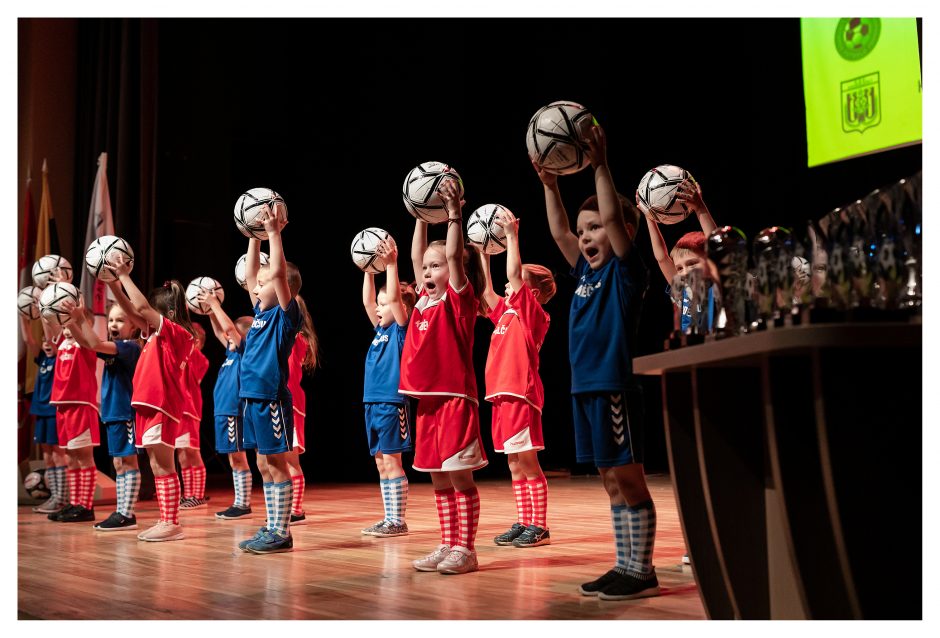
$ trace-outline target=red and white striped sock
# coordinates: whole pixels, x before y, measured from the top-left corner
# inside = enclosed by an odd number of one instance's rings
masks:
[[[179,525],[179,512],[180,484],[176,472],[155,477],[156,491],[160,512],[160,520],[169,522],[176,525]]]
[[[81,492],[82,496],[81,504],[87,509],[93,509],[93,502],[96,484],[97,469],[93,466],[79,469],[82,486]]]
[[[436,504],[441,530],[441,543],[449,547],[453,547],[457,541],[457,531],[458,523],[457,506],[454,487],[450,487],[443,490],[434,490]]]
[[[480,511],[480,504],[478,488],[474,487],[466,491],[456,491],[455,494],[459,519],[459,532],[457,544],[466,548],[472,551],[474,550],[474,541],[478,524]]]
[[[299,474],[291,477],[292,487],[292,499],[291,514],[299,516],[304,513],[303,504],[303,500],[305,485],[305,479],[303,474]]]
[[[76,468],[76,469],[69,468],[66,472],[69,494],[69,503],[75,505],[83,503],[81,491],[80,469]]]
[[[180,474],[182,486],[182,498],[188,498],[193,496],[192,484],[193,482],[193,467],[185,467],[181,469]]]
[[[523,479],[511,481],[516,503],[518,522],[524,526],[529,526],[532,522],[532,509],[527,487],[527,482]]]
[[[544,475],[540,475],[538,478],[529,480],[526,483],[528,490],[528,494],[532,509],[532,524],[547,530],[547,480]]]
[[[191,472],[192,486],[191,488],[192,496],[198,499],[202,499],[205,497],[206,477],[206,469],[205,465],[200,465],[190,467]]]

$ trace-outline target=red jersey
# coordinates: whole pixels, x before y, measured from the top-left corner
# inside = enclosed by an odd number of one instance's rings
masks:
[[[469,281],[459,293],[448,283],[444,294],[438,301],[431,301],[423,289],[411,317],[401,358],[400,393],[418,397],[436,395],[463,397],[477,403],[477,390],[472,358],[474,327],[478,306],[472,285]]]
[[[89,348],[83,348],[73,339],[63,339],[58,348],[50,400],[49,404],[81,404],[88,405],[98,410],[98,386],[96,374],[97,353]]]
[[[179,325],[162,316],[161,321],[157,329],[147,340],[141,352],[133,380],[132,406],[139,406],[157,410],[165,414],[173,420],[179,422],[186,404],[185,368],[191,353],[194,349],[194,340],[191,334]]]
[[[492,335],[485,372],[486,399],[490,400],[499,395],[509,395],[524,399],[540,411],[544,404],[543,386],[539,374],[539,351],[549,326],[550,318],[538,302],[534,291],[525,285],[521,290],[513,292],[509,299],[501,298],[489,315],[496,327]]]
[[[302,363],[306,355],[308,344],[306,338],[299,332],[295,339],[288,361],[288,369],[289,373],[287,385],[292,397],[293,408],[304,417],[306,412],[305,393],[301,386],[301,377],[303,373]]]
[[[197,420],[201,420],[203,402],[200,384],[209,366],[209,361],[201,351],[194,347],[185,368],[185,388],[187,392],[187,401],[183,413]]]

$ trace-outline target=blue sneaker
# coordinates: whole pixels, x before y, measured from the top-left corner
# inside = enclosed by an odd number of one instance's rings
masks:
[[[253,553],[260,554],[265,554],[287,552],[292,551],[293,545],[293,541],[292,536],[281,536],[266,528],[262,533],[260,538],[253,540],[247,544],[245,549]]]
[[[250,551],[247,547],[247,545],[261,538],[264,533],[268,532],[267,527],[263,526],[259,530],[252,538],[242,541],[238,543],[238,548],[246,552]]]

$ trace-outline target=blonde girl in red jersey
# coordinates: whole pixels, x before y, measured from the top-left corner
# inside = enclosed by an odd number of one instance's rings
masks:
[[[493,290],[488,254],[485,258],[487,282],[485,298],[491,310],[489,316],[495,325],[490,345],[485,373],[486,399],[493,402],[492,426],[494,449],[507,455],[517,509],[518,519],[509,530],[493,539],[497,545],[511,545],[517,547],[532,547],[551,543],[547,523],[547,482],[538,461],[538,451],[544,449],[541,416],[544,399],[543,387],[539,374],[539,351],[549,327],[550,316],[540,307],[554,297],[556,286],[550,271],[543,266],[521,263],[518,236],[518,221],[509,210],[500,210],[496,223],[505,229],[507,246],[507,281],[504,298],[499,296]]]
[[[132,262],[121,261],[111,269],[119,280],[108,284],[117,301],[148,336],[134,374],[132,401],[136,414],[136,446],[147,450],[155,480],[160,519],[157,524],[138,535],[139,540],[155,542],[178,540],[185,538],[179,522],[180,485],[174,462],[174,445],[180,433],[180,424],[185,406],[183,380],[187,363],[194,347],[194,334],[182,286],[176,279],[166,282],[145,297],[129,276]]]
[[[200,431],[203,401],[200,384],[209,366],[208,360],[202,352],[205,341],[205,330],[197,322],[191,322],[194,333],[194,348],[185,369],[184,389],[187,399],[181,422],[180,434],[175,441],[182,482],[182,493],[179,506],[181,510],[190,510],[206,506],[208,501],[205,495],[206,469],[200,452]]]
[[[416,570],[460,574],[478,570],[474,541],[479,517],[479,496],[472,473],[487,464],[479,429],[477,389],[473,366],[472,353],[475,320],[484,304],[476,295],[482,296],[484,285],[479,253],[464,246],[461,212],[463,204],[454,181],[448,180],[439,188],[448,216],[447,241],[427,243],[427,223],[417,220],[411,252],[420,296],[410,319],[401,361],[400,392],[418,398],[416,425],[414,469],[430,473],[441,527],[441,543],[430,555],[412,562]]]

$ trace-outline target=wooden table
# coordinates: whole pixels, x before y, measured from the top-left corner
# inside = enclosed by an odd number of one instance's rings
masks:
[[[809,325],[772,330],[692,346],[634,359],[634,373],[661,376],[667,450],[680,519],[705,609],[711,619],[809,618],[826,619],[921,618],[922,439],[921,435],[922,363],[921,324],[872,323]]]

